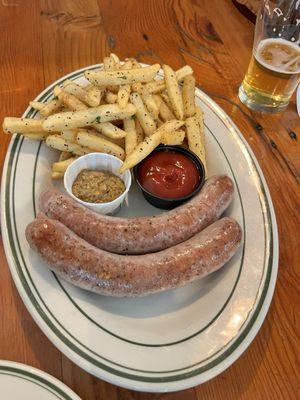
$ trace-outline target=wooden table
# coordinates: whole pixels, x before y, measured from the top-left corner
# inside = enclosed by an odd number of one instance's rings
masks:
[[[177,69],[187,63],[194,69],[199,86],[215,100],[225,110],[238,126],[250,145],[261,165],[270,189],[277,215],[280,243],[280,260],[278,282],[271,307],[263,326],[253,343],[238,361],[220,376],[198,387],[177,393],[161,395],[138,393],[111,385],[93,377],[72,363],[51,344],[34,322],[21,301],[10,275],[2,244],[0,252],[0,359],[7,359],[25,363],[41,369],[53,375],[67,384],[83,399],[189,399],[300,399],[299,381],[296,377],[298,360],[296,353],[299,348],[299,291],[296,267],[299,262],[299,148],[300,125],[293,99],[289,107],[281,116],[267,116],[251,112],[240,103],[237,97],[238,88],[247,68],[253,40],[253,24],[239,13],[229,0],[185,0],[180,1],[142,0],[3,0],[0,7],[1,29],[0,53],[1,87],[0,91],[1,117],[21,115],[31,99],[56,79],[74,70],[101,61],[104,55],[112,51],[122,57],[135,56],[139,61],[166,63]],[[2,166],[10,136],[1,136],[0,157]]]

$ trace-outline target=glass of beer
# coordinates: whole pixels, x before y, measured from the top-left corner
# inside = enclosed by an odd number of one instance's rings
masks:
[[[254,43],[252,55],[246,75],[239,89],[239,97],[242,102],[250,108],[257,111],[274,113],[282,111],[287,106],[292,95],[300,79],[300,0],[263,0],[256,22]]]

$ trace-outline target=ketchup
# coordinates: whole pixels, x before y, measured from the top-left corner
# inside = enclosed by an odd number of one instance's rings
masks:
[[[181,153],[174,151],[167,150],[165,151],[158,151],[152,154],[142,161],[138,169],[138,179],[143,188],[155,195],[164,198],[170,198],[174,199],[184,197],[192,193],[196,189],[199,184],[201,179],[200,172],[192,159]]]

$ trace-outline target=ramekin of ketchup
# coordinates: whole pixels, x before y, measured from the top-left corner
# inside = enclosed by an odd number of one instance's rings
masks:
[[[160,145],[151,154],[135,167],[135,174],[136,180],[141,189],[146,200],[158,208],[169,209],[173,208],[184,202],[196,194],[201,188],[205,179],[205,172],[203,164],[195,154],[184,148],[176,146],[166,146]]]

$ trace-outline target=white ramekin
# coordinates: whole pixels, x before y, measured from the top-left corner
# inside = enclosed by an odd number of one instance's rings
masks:
[[[100,214],[112,214],[117,211],[125,199],[131,185],[131,174],[130,170],[125,171],[125,173],[121,174],[117,171],[123,163],[121,160],[114,156],[103,153],[90,153],[80,157],[70,164],[65,173],[64,178],[64,186],[68,194],[79,203]],[[84,169],[99,170],[109,172],[114,174],[122,179],[125,185],[125,191],[117,198],[111,202],[101,203],[91,203],[80,200],[72,193],[72,186],[79,173]]]

